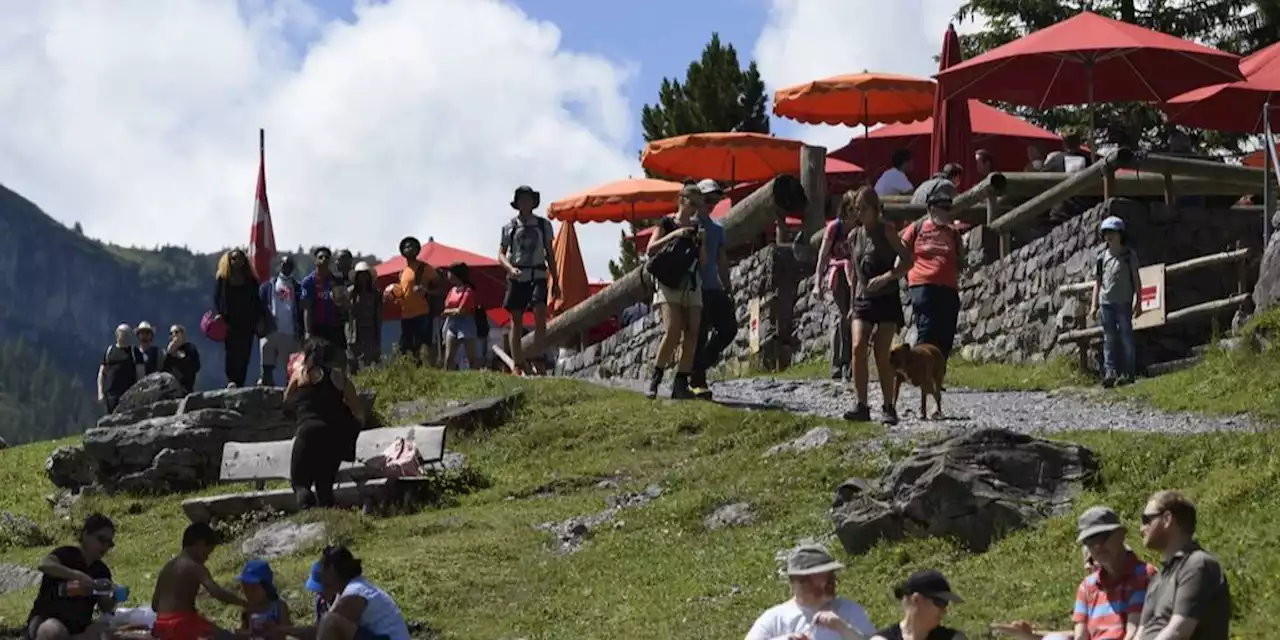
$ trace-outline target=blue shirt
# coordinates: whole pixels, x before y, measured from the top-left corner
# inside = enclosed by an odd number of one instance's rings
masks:
[[[316,326],[332,326],[340,324],[333,297],[334,279],[332,275],[321,277],[314,271],[305,277],[301,283],[301,300],[312,304],[313,322]]]
[[[701,289],[706,290],[723,290],[719,272],[719,255],[725,244],[726,235],[723,226],[716,221],[709,218],[704,219],[700,217],[699,221],[705,231],[704,245],[706,253],[706,262],[702,265],[701,282]]]
[[[365,599],[366,607],[358,623],[359,630],[375,637],[384,637],[390,640],[410,640],[406,621],[392,598],[385,592],[369,583],[363,577],[350,581],[343,590],[340,597],[353,596]]]

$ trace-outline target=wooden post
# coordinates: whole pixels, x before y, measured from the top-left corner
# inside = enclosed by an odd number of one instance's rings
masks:
[[[1164,191],[1164,200],[1167,207],[1174,208],[1176,200],[1175,194],[1173,175],[1168,172],[1163,173]]]
[[[1115,173],[1114,169],[1109,169],[1103,173],[1103,195],[1104,199],[1109,199],[1117,196],[1116,192]]]
[[[986,225],[991,225],[999,216],[999,210],[998,195],[993,193],[987,196],[986,211]]]
[[[1237,295],[1246,293],[1248,281],[1248,256],[1238,258],[1237,265]],[[1242,242],[1237,239],[1235,246],[1237,251],[1242,248]]]
[[[826,151],[825,147],[806,145],[801,150],[800,181],[808,201],[804,211],[802,233],[799,238],[807,239],[823,229],[826,220],[827,184],[825,169]]]

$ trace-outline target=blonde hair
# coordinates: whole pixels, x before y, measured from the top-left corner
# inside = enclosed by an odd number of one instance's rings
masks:
[[[239,253],[245,257],[243,265],[246,274],[252,279],[257,281],[258,279],[252,265],[244,251],[237,249],[232,249],[225,252],[220,258],[217,264],[216,273],[216,277],[220,279],[228,279],[231,274],[231,266],[230,261],[232,253]]]

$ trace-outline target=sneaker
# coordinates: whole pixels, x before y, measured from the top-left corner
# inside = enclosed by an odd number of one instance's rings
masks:
[[[887,426],[895,426],[900,422],[895,407],[886,406],[882,406],[882,423]]]
[[[1109,375],[1103,378],[1102,383],[1103,388],[1113,388],[1116,383],[1116,379],[1112,376]]]
[[[831,379],[834,381],[840,381],[844,379],[845,373],[845,367],[841,366],[836,366],[831,369]]]
[[[871,418],[870,411],[868,406],[860,403],[852,410],[844,413],[843,418],[848,421],[857,422],[870,422]]]
[[[649,387],[645,394],[646,398],[651,399],[655,399],[658,395],[660,386],[664,376],[664,369],[659,367],[655,367],[652,373]]]
[[[694,399],[695,397],[690,387],[688,374],[677,373],[673,381],[671,396],[672,399]]]

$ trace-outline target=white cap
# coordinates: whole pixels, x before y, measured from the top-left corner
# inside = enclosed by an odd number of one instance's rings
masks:
[[[719,183],[711,179],[703,179],[697,183],[698,191],[704,195],[723,195],[723,190]]]
[[[354,268],[354,272],[370,271],[371,269],[370,265],[365,261],[361,261],[356,264]]]

